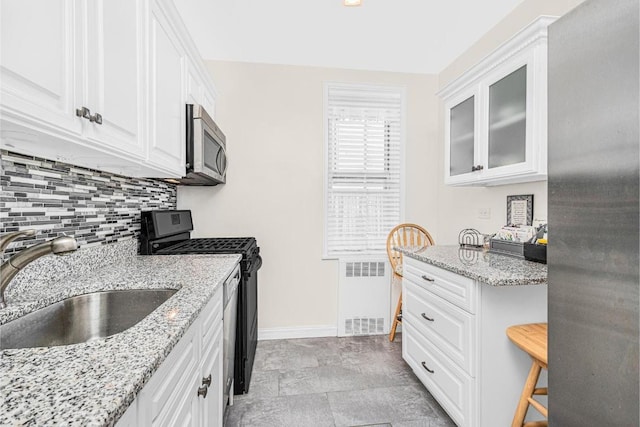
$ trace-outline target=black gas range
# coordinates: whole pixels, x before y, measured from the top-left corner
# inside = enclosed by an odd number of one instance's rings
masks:
[[[191,238],[190,234],[193,229],[191,210],[158,210],[142,212],[140,242],[140,255],[207,254],[242,254],[240,265],[242,278],[238,290],[238,299],[234,375],[234,394],[242,394],[248,392],[256,349],[258,332],[257,311],[257,272],[262,264],[259,247],[254,237]]]

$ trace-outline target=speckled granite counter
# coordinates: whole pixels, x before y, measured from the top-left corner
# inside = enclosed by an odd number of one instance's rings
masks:
[[[86,272],[45,286],[43,281],[18,296],[16,292],[8,295],[9,307],[0,311],[0,324],[69,296],[107,289],[162,288],[180,289],[177,293],[138,324],[123,332],[110,337],[82,344],[45,348],[6,350],[0,352],[0,425],[48,425],[64,426],[87,425],[113,425],[126,409],[182,336],[240,259],[240,255],[172,255],[174,256],[129,257],[91,272]]]
[[[490,253],[483,250],[463,249],[458,246],[435,246],[423,248],[395,248],[405,255],[478,281],[494,286],[506,286],[540,284],[547,284],[547,265],[528,261],[504,255]]]

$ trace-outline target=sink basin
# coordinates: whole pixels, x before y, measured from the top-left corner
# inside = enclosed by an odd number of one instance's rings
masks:
[[[96,292],[72,297],[33,312],[0,326],[0,349],[8,349],[57,346],[81,343],[113,335],[132,327],[143,319],[178,291],[171,289],[137,289],[135,290],[125,290]]]

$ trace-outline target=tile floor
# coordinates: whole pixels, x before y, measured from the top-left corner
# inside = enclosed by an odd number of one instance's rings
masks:
[[[235,396],[234,404],[226,413],[225,427],[246,426],[266,427],[343,426],[443,427],[456,426],[415,376],[401,356],[401,335],[397,335],[394,343],[389,342],[387,336],[350,337],[346,338],[320,338],[259,341],[249,393],[242,396]]]

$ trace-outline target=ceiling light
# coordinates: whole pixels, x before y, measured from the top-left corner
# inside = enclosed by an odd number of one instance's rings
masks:
[[[361,4],[361,0],[343,0],[343,4],[346,6],[360,6]]]

